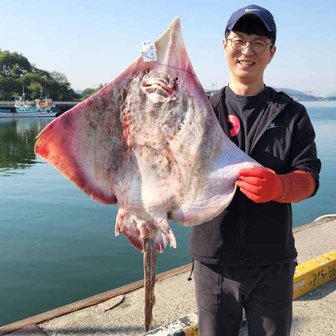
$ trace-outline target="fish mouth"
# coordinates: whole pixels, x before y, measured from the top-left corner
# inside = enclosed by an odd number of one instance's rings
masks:
[[[176,100],[176,85],[177,77],[172,81],[168,81],[163,78],[159,78],[153,77],[155,78],[149,78],[142,81],[142,90],[153,103],[163,102],[167,100]]]

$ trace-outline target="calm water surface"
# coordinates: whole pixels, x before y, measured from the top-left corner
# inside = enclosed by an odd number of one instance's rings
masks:
[[[33,148],[36,135],[52,119],[30,118],[28,119],[10,120],[0,119],[0,326],[137,280],[142,278],[142,255],[129,245],[127,239],[122,236],[114,237],[114,225],[117,207],[102,205],[93,201],[77,189],[52,167],[34,155]],[[294,226],[307,223],[324,214],[336,212],[336,185],[334,174],[336,167],[336,149],[334,143],[336,128],[336,102],[306,103],[317,134],[318,151],[323,163],[321,178],[321,186],[317,196],[294,206]],[[173,225],[178,245],[177,249],[168,248],[158,259],[158,273],[190,262],[187,252],[189,229]]]

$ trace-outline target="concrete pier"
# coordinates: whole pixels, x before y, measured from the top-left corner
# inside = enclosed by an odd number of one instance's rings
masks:
[[[146,335],[143,328],[144,314],[144,296],[142,282],[140,281],[42,314],[4,326],[0,327],[0,335],[20,336],[24,335],[37,336],[65,336],[112,335],[129,336]],[[292,336],[315,336],[319,335],[330,336],[336,335],[336,284],[335,253],[330,253],[336,249],[336,217],[330,216],[295,229],[294,234],[299,257],[299,265],[317,257],[327,254],[327,256],[306,264],[308,268],[308,274],[304,280],[309,289],[307,294],[300,296],[294,300],[294,307]],[[155,290],[156,294],[156,304],[153,311],[154,319],[149,335],[166,336],[197,335],[195,324],[197,320],[193,281],[188,281],[190,264],[159,275]],[[329,275],[328,283],[323,284],[319,281]],[[243,328],[241,335],[247,335],[246,328]],[[187,325],[188,334],[183,331]]]

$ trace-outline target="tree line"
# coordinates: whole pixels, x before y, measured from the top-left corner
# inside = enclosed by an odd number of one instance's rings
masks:
[[[71,87],[71,85],[65,75],[56,71],[50,72],[38,68],[34,65],[30,63],[26,57],[16,52],[11,52],[7,50],[0,50],[0,100],[5,101],[11,101],[24,94],[26,100],[33,100],[47,96],[58,101],[78,101],[86,98],[93,93],[98,90],[101,86],[97,88],[87,88],[80,94],[76,93]]]

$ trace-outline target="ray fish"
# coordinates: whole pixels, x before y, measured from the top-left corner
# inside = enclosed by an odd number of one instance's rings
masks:
[[[145,44],[139,57],[113,80],[91,96],[54,120],[39,134],[35,147],[36,154],[45,159],[91,198],[99,202],[119,205],[115,227],[115,234],[123,233],[133,246],[143,253],[145,298],[145,331],[149,329],[152,322],[152,312],[155,301],[154,290],[156,274],[156,254],[163,251],[167,243],[176,248],[176,239],[168,220],[185,226],[200,225],[220,214],[229,204],[235,192],[237,175],[240,169],[259,165],[245,154],[225,135],[218,122],[205,92],[197,77],[187,54],[181,33],[179,18],[175,18],[165,32],[152,44]]]

